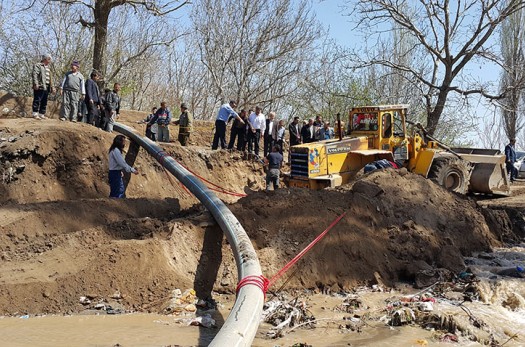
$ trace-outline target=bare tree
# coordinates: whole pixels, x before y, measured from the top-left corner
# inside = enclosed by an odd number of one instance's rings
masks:
[[[504,63],[504,68],[500,82],[500,87],[505,96],[500,102],[501,108],[501,122],[508,138],[515,138],[523,127],[525,93],[522,91],[525,87],[525,54],[524,50],[525,38],[525,14],[523,9],[514,13],[505,20],[502,24],[500,35],[501,53]]]
[[[0,50],[2,54],[0,68],[0,88],[22,95],[28,95],[32,92],[31,73],[32,65],[39,61],[41,53],[50,53],[53,57],[52,72],[57,82],[69,66],[72,60],[83,60],[91,56],[90,48],[92,47],[89,32],[83,28],[74,24],[73,18],[80,16],[78,10],[65,5],[52,5],[20,12],[14,7],[3,8],[3,24],[0,28]]]
[[[195,2],[191,18],[196,32],[196,37],[201,61],[206,66],[213,88],[209,90],[214,94],[215,102],[219,102],[230,97],[235,98],[242,104],[251,106],[256,103],[266,106],[275,106],[277,101],[295,91],[297,79],[304,65],[310,58],[320,32],[318,24],[306,1],[294,3],[290,0],[253,1],[249,0],[201,0]]]
[[[427,128],[431,134],[435,132],[440,122],[449,94],[453,92],[466,96],[473,94],[479,94],[489,98],[501,98],[501,94],[494,95],[481,84],[472,82],[470,77],[462,75],[466,65],[474,61],[487,61],[501,65],[501,61],[492,49],[490,39],[495,31],[507,17],[524,7],[524,0],[512,0],[505,2],[501,0],[437,0],[431,1],[421,0],[417,1],[401,0],[348,0],[347,5],[358,18],[358,26],[370,34],[381,35],[393,29],[392,23],[406,30],[414,39],[416,43],[413,48],[421,62],[418,68],[402,62],[391,61],[380,56],[370,56],[360,60],[357,66],[382,65],[410,75],[416,82],[415,87],[424,91],[423,96],[425,103]]]
[[[133,0],[89,0],[85,1],[69,0],[45,0],[49,3],[57,2],[73,6],[81,6],[88,10],[91,18],[87,19],[80,15],[77,22],[83,26],[94,30],[93,63],[93,68],[106,74],[106,62],[108,39],[108,29],[110,16],[115,9],[121,7],[129,7],[135,12],[144,11],[149,14],[156,17],[166,15],[179,9],[183,6],[189,3],[189,1]],[[140,55],[145,53],[147,47],[144,51],[138,52]],[[133,59],[138,56],[131,56],[127,59]],[[30,0],[34,3],[36,0]],[[150,43],[154,45],[159,43]]]

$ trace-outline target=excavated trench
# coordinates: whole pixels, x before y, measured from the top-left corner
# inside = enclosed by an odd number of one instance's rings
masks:
[[[0,133],[0,164],[3,172],[13,166],[15,174],[1,184],[0,219],[0,315],[82,312],[91,307],[79,303],[79,297],[93,297],[92,302],[104,300],[125,310],[148,312],[165,312],[174,288],[194,288],[200,298],[211,301],[213,293],[234,293],[237,282],[235,260],[219,227],[210,214],[151,158],[141,149],[134,160],[142,175],[131,177],[127,191],[129,199],[118,201],[105,198],[109,191],[105,179],[107,167],[107,149],[114,136],[82,124],[65,124],[53,120],[37,123],[26,119],[14,121],[7,120]],[[238,152],[214,151],[196,143],[186,148],[171,144],[166,146],[166,151],[190,169],[229,191],[248,194],[242,198],[229,195],[220,195],[248,234],[260,260],[263,274],[269,278],[344,211],[348,213],[339,224],[297,264],[290,279],[286,276],[275,286],[280,286],[288,279],[285,290],[348,290],[358,285],[383,284],[390,287],[400,281],[417,282],[422,271],[441,268],[457,273],[465,268],[463,257],[489,251],[507,242],[523,240],[523,208],[517,203],[510,207],[480,203],[480,208],[472,198],[450,194],[426,179],[403,171],[383,171],[360,177],[351,185],[332,190],[314,191],[286,189],[268,193],[263,191],[263,170],[257,162],[246,161]],[[206,143],[207,135],[196,134],[194,141]]]

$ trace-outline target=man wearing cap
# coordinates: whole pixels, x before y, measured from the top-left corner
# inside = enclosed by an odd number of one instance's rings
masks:
[[[84,100],[86,105],[87,111],[87,123],[93,125],[96,123],[100,123],[99,117],[100,117],[99,109],[101,104],[100,91],[97,82],[99,80],[100,76],[96,70],[93,70],[90,76],[90,79],[86,80],[85,85],[86,92],[86,96]]]
[[[221,148],[224,149],[226,148],[226,142],[225,138],[226,130],[226,126],[231,117],[238,119],[243,125],[245,123],[240,116],[234,111],[237,105],[235,101],[231,100],[230,102],[221,106],[218,113],[215,123],[215,132],[212,145],[212,150],[217,150],[220,141]]]
[[[79,71],[79,62],[73,61],[71,65],[71,71],[67,72],[61,84],[61,92],[63,97],[62,110],[60,120],[64,121],[68,119],[73,122],[76,122],[77,112],[79,101],[85,94],[85,80],[83,75]]]
[[[181,113],[179,119],[174,121],[174,124],[179,125],[179,130],[178,139],[182,146],[186,146],[189,139],[192,128],[193,118],[191,114],[188,110],[186,103],[181,103],[180,107],[181,109]]]
[[[51,61],[51,57],[48,53],[41,56],[41,61],[33,66],[32,75],[32,81],[34,94],[34,98],[32,106],[33,116],[36,119],[45,119],[48,97],[49,93],[54,91],[50,69],[49,65]]]

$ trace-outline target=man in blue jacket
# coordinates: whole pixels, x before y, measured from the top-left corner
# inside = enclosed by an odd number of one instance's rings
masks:
[[[509,144],[505,147],[506,165],[507,171],[510,176],[510,181],[513,182],[515,181],[518,175],[518,171],[514,166],[515,161],[516,163],[516,157],[515,146],[516,140],[513,138],[511,138]]]
[[[172,117],[171,113],[167,106],[167,102],[161,102],[161,107],[157,110],[155,114],[148,124],[150,125],[157,124],[158,127],[157,131],[157,140],[160,142],[169,142],[169,125],[171,121]]]

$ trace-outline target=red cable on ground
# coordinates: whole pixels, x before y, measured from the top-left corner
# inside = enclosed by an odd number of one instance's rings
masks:
[[[320,234],[307,246],[290,261],[269,280],[262,275],[258,276],[247,276],[240,280],[237,286],[236,291],[237,293],[243,286],[248,285],[254,285],[260,288],[266,296],[266,293],[269,287],[273,285],[279,278],[295,264],[318,242],[345,216],[347,212],[344,212],[339,216]]]
[[[238,193],[230,191],[227,190],[213,183],[201,176],[196,173],[185,166],[179,162],[179,166],[180,165],[194,175],[203,181],[216,188],[217,189],[215,189],[208,187],[212,190],[226,194],[241,197],[246,197],[247,195],[243,193]]]

